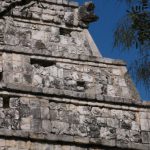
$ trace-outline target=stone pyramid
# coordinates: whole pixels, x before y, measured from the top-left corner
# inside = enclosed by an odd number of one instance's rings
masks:
[[[126,65],[123,61],[110,59],[102,57],[90,34],[87,29],[90,23],[96,21],[98,17],[94,13],[94,3],[88,2],[81,6],[76,2],[65,0],[1,0],[0,3],[0,150],[114,150],[125,149],[150,150],[150,104],[146,102],[142,102],[127,72]]]

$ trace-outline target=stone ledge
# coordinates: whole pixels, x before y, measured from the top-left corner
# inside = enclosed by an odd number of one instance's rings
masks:
[[[68,63],[68,62],[72,64],[83,64],[88,63],[88,65],[92,66],[96,66],[94,65],[98,66],[97,62],[98,63],[100,63],[106,65],[104,64],[109,65],[124,66],[126,66],[126,63],[124,61],[120,60],[111,59],[102,57],[88,56],[84,56],[86,57],[81,57],[81,59],[75,59],[71,60],[70,58],[63,58],[63,59],[58,57],[57,60],[58,61],[62,62],[66,62]],[[46,60],[57,59],[55,58],[48,57],[34,56],[35,55],[31,56],[31,59],[38,59],[43,60],[41,59]],[[76,62],[78,61],[85,61],[83,62]],[[95,63],[97,64],[94,64]]]
[[[28,52],[20,51],[20,49],[15,49],[11,48],[13,49],[7,49],[11,47],[6,46],[8,47],[6,48],[5,46],[1,46],[0,44],[0,51],[3,52],[9,52],[7,53],[13,52],[19,54],[23,54],[31,56],[31,58],[42,59],[46,60],[57,59],[57,61],[66,62],[77,64],[84,64],[82,63],[87,64],[93,66],[98,66],[98,62],[100,64],[107,65],[124,66],[126,66],[126,63],[122,60],[118,60],[106,58],[91,56],[85,56],[85,54],[82,58],[82,55],[78,55],[80,56],[76,58],[74,57],[70,57],[68,58],[67,56],[57,57],[59,56],[46,55],[48,54],[44,55],[42,53],[39,57],[39,54],[36,54],[29,51]]]
[[[132,143],[124,144],[122,142],[122,145],[119,141],[113,140],[107,140],[95,138],[81,137],[73,136],[63,135],[49,134],[43,133],[27,132],[19,130],[17,131],[12,130],[0,129],[0,136],[1,138],[14,139],[25,140],[47,142],[47,141],[51,142],[64,143],[69,143],[78,145],[89,146],[87,145],[94,146],[100,146],[109,148],[126,149],[126,148],[135,150],[149,150],[150,146],[149,144]]]
[[[44,88],[28,86],[23,85],[19,84],[9,83],[4,83],[2,87],[2,89],[4,89],[10,91],[22,92],[34,94],[50,95],[54,97],[61,97],[72,98],[79,99],[84,101],[99,102],[103,102],[119,104],[134,105],[140,105],[142,104],[141,101],[138,101],[130,99],[123,98],[117,97],[106,96],[104,95],[99,97],[94,94],[89,95],[89,94],[83,92],[79,92],[68,90],[63,90],[52,88]],[[148,106],[150,105],[145,105]]]
[[[37,88],[29,86],[20,85],[18,84],[6,83],[1,83],[1,84],[0,88],[2,92],[4,90],[7,92],[16,92],[15,94],[22,92],[25,94],[29,94],[38,96],[40,93],[40,96],[44,96],[48,97],[50,96],[58,98],[58,99],[61,98],[61,101],[66,102],[62,100],[62,96],[70,101],[67,101],[70,102],[74,98],[76,102],[81,103],[94,104],[98,105],[96,104],[104,103],[104,102],[109,105],[110,104],[115,104],[117,108],[117,106],[127,106],[133,107],[133,111],[135,108],[135,107],[142,108],[150,108],[150,102],[135,101],[131,102],[131,100],[123,98],[115,97],[105,96],[101,96],[98,98],[96,97],[92,99],[93,98],[83,97],[85,96],[83,92],[83,94],[78,92],[73,93],[72,91],[67,91],[56,89],[47,89]],[[128,109],[130,108],[125,108]],[[60,101],[59,99],[58,101]]]
[[[1,88],[0,95],[9,96],[25,97],[34,98],[44,99],[48,101],[59,103],[64,103],[85,106],[100,107],[104,107],[114,109],[120,109],[125,110],[138,111],[139,113],[139,109],[142,109],[142,111],[147,112],[148,109],[146,108],[150,108],[150,105],[145,106],[145,105],[143,106],[142,102],[138,104],[132,105],[131,107],[131,104],[129,105],[117,103],[115,102],[116,103],[101,101],[88,101],[84,99],[82,102],[80,99],[67,98],[66,96],[65,98],[53,96],[45,95],[41,95],[39,96],[33,93],[33,94],[26,93],[28,94],[21,92],[23,93],[18,92],[20,93],[14,91],[14,93],[11,89],[11,91],[6,90],[2,90]]]

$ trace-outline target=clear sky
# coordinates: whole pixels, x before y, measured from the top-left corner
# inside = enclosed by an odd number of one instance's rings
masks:
[[[133,48],[132,51],[123,52],[118,48],[113,49],[113,33],[118,22],[125,14],[126,12],[126,4],[120,2],[120,3],[115,0],[93,0],[96,6],[95,13],[99,16],[99,20],[96,22],[91,24],[89,29],[91,34],[101,53],[103,57],[106,57],[116,59],[120,59],[124,60],[127,64],[129,67],[129,65],[136,56],[136,49]],[[145,88],[140,84],[141,85],[136,85],[137,89],[140,94],[141,98],[144,100],[150,100],[150,93],[146,92]],[[89,0],[75,0],[81,3],[83,3]]]

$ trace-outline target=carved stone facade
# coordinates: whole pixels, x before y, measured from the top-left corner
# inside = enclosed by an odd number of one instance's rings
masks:
[[[150,150],[150,103],[142,102],[127,72],[125,62],[118,60],[114,60],[102,57],[87,29],[89,23],[97,20],[97,16],[93,12],[94,8],[94,4],[90,2],[82,6],[78,6],[77,2],[72,2],[65,0],[4,0],[0,2],[0,150],[114,150],[127,149]]]

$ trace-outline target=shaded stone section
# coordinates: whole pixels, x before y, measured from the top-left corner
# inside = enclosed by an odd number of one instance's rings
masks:
[[[86,144],[89,144],[88,141],[92,142],[99,145],[103,141],[105,141],[107,147],[109,142],[109,146],[116,147],[121,147],[123,144],[125,148],[130,148],[132,144],[136,144],[148,146],[150,143],[150,129],[149,118],[150,112],[146,109],[136,108],[127,110],[125,106],[125,109],[118,105],[118,109],[115,109],[115,105],[107,105],[110,107],[97,106],[93,106],[85,103],[85,105],[80,105],[80,101],[77,105],[73,101],[71,104],[66,101],[66,103],[62,103],[60,98],[58,102],[55,102],[51,99],[43,99],[28,97],[9,97],[9,104],[8,108],[4,108],[4,105],[1,105],[0,114],[0,128],[7,130],[12,130],[20,131],[25,138],[27,136],[23,133],[25,132],[31,133],[44,135],[40,137],[43,140],[45,133],[47,137],[46,139],[51,141],[52,139],[47,138],[52,134],[65,136],[76,138],[69,142],[74,142],[72,141],[83,143],[82,138],[86,139]],[[1,97],[1,103],[4,103],[6,96]],[[33,138],[32,134],[31,134],[31,138]]]
[[[62,0],[59,2],[56,1],[58,0],[53,1],[31,0],[11,0],[9,1],[5,0],[1,2],[0,3],[0,18],[1,18],[6,15],[10,16],[9,15],[21,18],[28,19],[38,20],[42,19],[43,22],[52,22],[57,24],[61,24],[64,23],[68,26],[79,26],[83,28],[87,28],[88,24],[97,20],[99,18],[93,13],[95,5],[91,2],[86,3],[82,6],[78,8],[78,3],[71,1],[73,2],[70,2],[67,0],[64,3],[63,0]]]
[[[65,60],[63,61],[59,59],[48,59],[44,57],[37,57],[31,58],[30,56],[15,54],[4,53],[2,58],[3,58],[4,71],[3,72],[4,77],[3,79],[7,84],[9,88],[16,88],[15,85],[22,85],[19,90],[25,91],[29,89],[24,87],[29,87],[34,90],[38,93],[49,94],[55,93],[59,96],[64,95],[72,97],[76,97],[90,99],[94,99],[98,101],[106,100],[107,101],[113,101],[114,97],[114,101],[132,103],[140,102],[139,96],[134,94],[130,89],[132,85],[127,84],[128,82],[125,77],[127,72],[124,66],[119,66],[117,67],[100,63],[85,63],[71,62],[69,63]],[[123,100],[119,100],[120,97]]]

